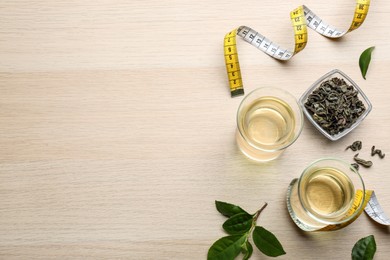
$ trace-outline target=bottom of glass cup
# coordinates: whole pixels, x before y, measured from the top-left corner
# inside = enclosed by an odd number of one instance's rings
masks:
[[[264,151],[253,147],[245,141],[239,132],[237,130],[236,135],[236,142],[238,147],[243,154],[250,159],[257,162],[268,162],[273,160],[277,158],[282,154],[284,150],[272,151]]]

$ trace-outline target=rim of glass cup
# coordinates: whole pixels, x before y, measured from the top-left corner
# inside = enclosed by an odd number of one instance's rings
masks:
[[[303,128],[304,118],[303,110],[300,104],[296,98],[290,93],[289,92],[277,87],[260,87],[248,93],[242,100],[237,110],[236,119],[237,128],[240,135],[250,146],[258,150],[264,151],[267,152],[276,152],[285,149],[290,146],[297,140],[301,133]],[[241,129],[239,122],[239,112],[241,111],[242,107],[247,99],[253,95],[254,93],[266,89],[267,89],[275,91],[275,90],[287,95],[288,96],[293,99],[299,111],[300,123],[298,130],[295,134],[293,139],[285,145],[281,146],[276,149],[267,149],[259,147],[254,144],[242,134],[243,129]],[[273,95],[268,95],[271,96]]]
[[[317,221],[321,223],[328,224],[341,224],[349,221],[352,219],[359,213],[363,206],[365,198],[365,185],[363,180],[359,172],[353,167],[349,164],[344,161],[337,158],[329,157],[325,157],[327,158],[322,158],[315,161],[310,164],[305,168],[298,181],[298,197],[304,211],[312,218]],[[344,165],[348,168],[354,173],[357,174],[359,180],[360,180],[362,187],[363,194],[362,197],[362,202],[352,215],[344,219],[338,221],[334,221],[326,220],[320,218],[311,213],[307,208],[301,197],[301,182],[302,178],[310,167],[322,161],[336,161]],[[354,196],[355,198],[356,191],[355,189],[355,193]]]

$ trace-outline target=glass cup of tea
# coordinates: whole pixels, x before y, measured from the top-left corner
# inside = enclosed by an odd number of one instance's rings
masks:
[[[341,160],[334,158],[325,158],[316,161],[309,165],[303,172],[299,179],[294,179],[290,185],[287,194],[287,206],[291,217],[296,224],[302,229],[306,231],[326,230],[332,227],[339,228],[345,226],[344,224],[351,223],[361,213],[365,198],[365,188],[364,183],[358,171],[351,165]]]
[[[239,106],[237,113],[237,123],[236,140],[239,148],[247,157],[258,162],[266,162],[275,159],[300,136],[303,125],[303,114],[302,109],[295,97],[286,91],[278,88],[270,87],[263,87],[255,90],[250,93],[244,98]]]

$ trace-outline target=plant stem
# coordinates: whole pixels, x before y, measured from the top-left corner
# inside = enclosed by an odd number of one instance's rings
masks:
[[[260,214],[265,208],[268,204],[266,201],[265,204],[255,213],[252,221],[252,225],[249,231],[248,231],[244,234],[246,237],[244,244],[247,243],[249,236],[252,232],[256,225],[257,220]]]
[[[262,208],[258,210],[255,214],[254,219],[253,217],[253,222],[252,226],[255,225],[256,225],[257,220],[260,214],[265,208],[268,204],[267,203],[266,201],[265,203],[262,207]]]
[[[257,220],[260,214],[265,208],[268,204],[266,202],[262,207],[262,208],[257,211],[254,216],[252,221],[252,225],[251,228],[248,233],[251,233],[254,228],[256,225]]]

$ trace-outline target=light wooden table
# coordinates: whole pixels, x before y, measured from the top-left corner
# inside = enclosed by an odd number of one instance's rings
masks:
[[[361,237],[374,234],[378,248],[375,259],[390,259],[390,228],[377,226],[364,215],[346,229],[325,233],[304,233],[297,229],[289,217],[285,205],[285,191],[291,179],[298,176],[308,163],[325,156],[334,156],[352,162],[353,152],[343,150],[355,140],[363,140],[361,156],[368,158],[372,144],[390,154],[390,74],[389,1],[373,1],[368,17],[362,27],[337,41],[328,40],[310,30],[307,48],[287,63],[279,63],[239,39],[238,45],[246,92],[261,86],[277,86],[289,91],[298,98],[318,77],[335,68],[341,69],[357,82],[373,103],[373,110],[361,125],[348,136],[335,143],[328,141],[306,122],[300,138],[277,160],[269,164],[259,165],[247,160],[237,149],[234,138],[236,109],[242,97],[231,99],[228,89],[222,47],[224,34],[240,25],[248,25],[284,46],[293,48],[293,34],[288,13],[302,1],[180,1],[101,0],[79,1],[16,1],[2,0],[0,7],[0,259],[205,259],[210,245],[224,234],[221,227],[224,219],[215,209],[214,199],[238,204],[252,213],[269,202],[258,223],[276,234],[288,254],[279,259],[349,259],[353,244]],[[390,214],[390,157],[382,160],[375,156],[374,167],[360,171],[368,187],[375,190],[384,209]],[[324,1],[307,0],[303,2],[329,23],[346,30],[352,19],[354,0]],[[369,46],[376,46],[366,80],[361,77],[358,65],[359,54]],[[267,259],[256,248],[252,259]]]

